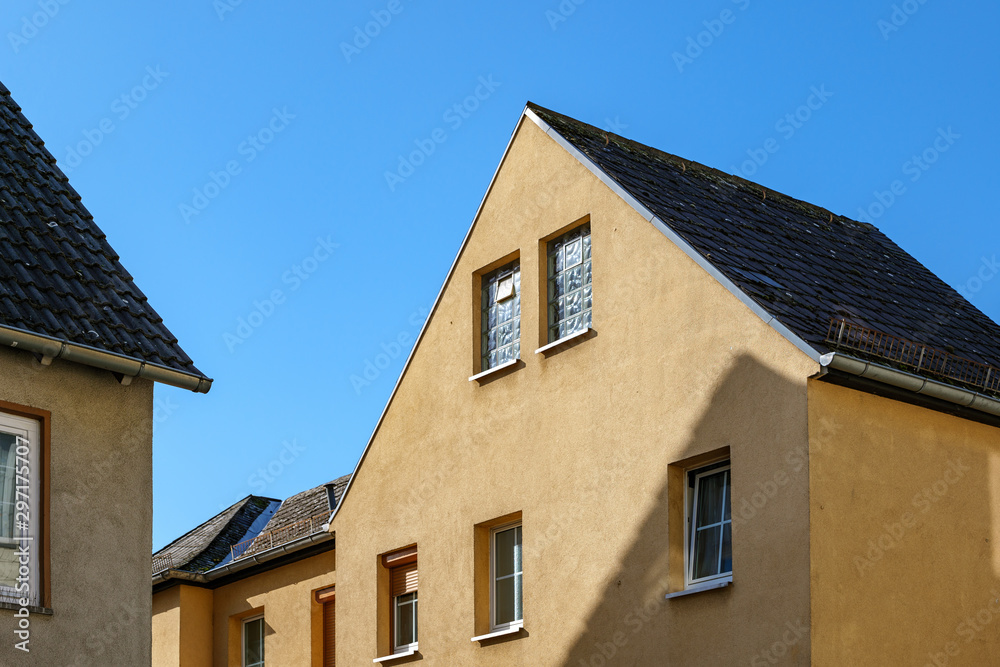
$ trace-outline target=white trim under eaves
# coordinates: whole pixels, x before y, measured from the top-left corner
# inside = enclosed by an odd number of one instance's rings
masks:
[[[392,403],[432,318],[441,301],[442,297],[454,274],[458,263],[467,246],[485,205],[495,185],[499,174],[508,157],[512,144],[524,121],[527,111],[527,106],[513,131],[499,163],[492,177],[471,224],[443,284],[407,358],[402,370],[361,456],[346,486],[336,507],[333,511],[327,524],[328,530],[332,530],[332,523],[350,490],[356,475],[367,455]]]
[[[526,108],[524,114],[608,187],[617,194],[632,208],[655,227],[764,321],[811,359],[818,363],[820,358],[820,353],[790,330],[758,304],[715,267],[712,263],[681,237],[588,157],[529,108]]]

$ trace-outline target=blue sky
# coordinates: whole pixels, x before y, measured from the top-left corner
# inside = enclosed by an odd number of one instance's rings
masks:
[[[599,0],[476,3],[381,0],[346,3],[258,0],[178,0],[162,3],[7,0],[3,14],[2,77],[145,293],[201,369],[217,381],[207,397],[158,385],[154,446],[154,546],[159,547],[249,493],[283,498],[352,471],[373,429],[527,100],[856,218],[867,218],[995,319],[1000,319],[1000,284],[985,267],[1000,249],[993,198],[1000,133],[995,120],[1000,53],[994,46],[1000,8],[994,3],[927,0],[765,4],[759,0],[613,3]]]

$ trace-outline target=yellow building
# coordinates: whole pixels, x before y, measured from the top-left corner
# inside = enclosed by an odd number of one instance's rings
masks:
[[[334,603],[336,572],[334,535],[326,530],[331,512],[346,485],[347,476],[283,501],[250,495],[153,554],[153,667],[208,667],[215,666],[262,667],[266,653],[268,665],[314,665],[321,667],[334,664]]]
[[[328,523],[337,540],[336,659],[340,664],[517,665],[992,665],[1000,650],[1000,328],[872,227],[528,104],[381,419]],[[298,594],[300,645],[309,645],[305,620],[310,593],[327,582],[311,578]],[[267,665],[318,665],[276,654],[288,638],[264,636]]]
[[[8,91],[0,84],[0,453],[0,636],[0,665],[140,665],[149,663],[152,643],[144,621],[151,611],[147,582],[152,525],[152,425],[169,417],[171,405],[154,399],[154,381],[206,393],[213,384],[195,366],[142,293]]]

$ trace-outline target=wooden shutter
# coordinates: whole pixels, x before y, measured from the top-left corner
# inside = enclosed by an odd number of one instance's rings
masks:
[[[323,604],[323,667],[335,667],[335,600],[331,599],[330,601]]]
[[[394,598],[398,596],[417,591],[418,575],[416,562],[412,562],[392,569],[390,572],[390,595]]]

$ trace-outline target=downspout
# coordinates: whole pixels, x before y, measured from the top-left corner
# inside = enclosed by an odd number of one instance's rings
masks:
[[[38,334],[12,327],[0,325],[0,345],[28,351],[40,356],[40,362],[44,365],[50,365],[53,359],[59,358],[76,363],[108,371],[121,376],[123,384],[127,384],[135,376],[200,393],[208,393],[213,381],[206,377],[173,369],[157,364],[142,361],[119,354],[53,337]]]
[[[838,353],[829,353],[819,358],[823,372],[832,369],[885,384],[975,410],[994,416],[1000,416],[1000,400],[971,390],[954,386],[871,362],[865,361]]]

